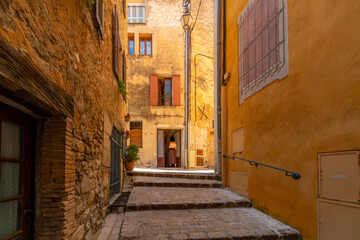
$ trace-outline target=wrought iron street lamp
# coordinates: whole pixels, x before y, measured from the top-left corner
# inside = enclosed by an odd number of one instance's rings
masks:
[[[192,19],[191,15],[189,11],[190,5],[190,0],[183,0],[184,13],[180,20],[182,26],[185,32],[185,57],[184,61],[185,89],[184,88],[185,96],[185,117],[184,121],[185,129],[185,151],[186,167],[189,168],[190,166],[190,123],[189,125],[190,119],[190,113],[189,109],[190,97],[190,85],[191,81],[190,70],[190,55],[191,57],[190,48],[191,28],[191,23]]]
[[[185,11],[180,20],[182,26],[184,30],[189,30],[191,25],[192,19],[192,17],[190,13],[189,14],[189,9],[187,8],[185,8]]]

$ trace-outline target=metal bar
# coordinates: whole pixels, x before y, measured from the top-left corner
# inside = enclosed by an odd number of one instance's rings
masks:
[[[281,171],[285,172],[286,174],[286,176],[291,176],[296,180],[300,179],[301,177],[302,176],[298,173],[283,169],[269,165],[253,161],[247,159],[241,158],[234,156],[224,154],[223,156],[224,158],[237,159],[245,161],[250,163],[250,165],[255,165],[257,167],[259,165],[260,165],[271,168]]]

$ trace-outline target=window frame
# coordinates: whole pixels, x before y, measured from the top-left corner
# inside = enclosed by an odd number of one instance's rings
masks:
[[[146,22],[146,8],[145,4],[128,4],[127,7],[128,8],[127,21],[130,24],[145,24]],[[132,8],[136,8],[136,16],[133,16],[132,13]],[[143,16],[140,18],[139,15],[139,10],[141,7]],[[138,20],[140,19],[140,21]]]
[[[128,36],[128,55],[135,55],[135,40],[134,33],[129,33]],[[130,40],[134,41],[133,42],[133,54],[130,54]]]
[[[280,80],[288,76],[289,72],[288,40],[288,28],[287,5],[287,0],[275,0],[279,3],[282,3],[283,11],[282,27],[283,29],[283,38],[284,49],[282,53],[284,57],[283,66],[282,65],[278,71],[277,66],[280,61],[279,61],[273,66],[270,66],[268,70],[263,70],[259,77],[256,77],[256,72],[254,80],[248,83],[247,88],[250,88],[244,93],[242,74],[243,72],[242,49],[243,44],[242,39],[242,32],[241,28],[243,16],[246,12],[250,10],[250,6],[255,2],[263,0],[250,0],[241,12],[237,20],[238,28],[238,66],[239,100],[238,104],[241,105],[245,100],[270,84],[276,80]],[[281,32],[279,30],[277,38],[281,39],[279,37]],[[280,20],[277,27],[280,29]],[[255,69],[258,62],[255,62]],[[256,42],[257,37],[255,37],[254,42]],[[263,52],[262,53],[261,57],[264,58]],[[273,70],[275,65],[275,71]],[[265,75],[269,75],[266,78]],[[261,19],[263,16],[261,14]],[[262,21],[261,24],[262,27]],[[263,29],[260,30],[263,31]]]
[[[142,56],[152,56],[153,50],[152,38],[152,34],[139,34],[139,55]],[[151,43],[151,53],[149,54],[147,54],[147,41],[150,41]],[[141,41],[144,40],[144,53],[146,54],[141,54]]]
[[[161,95],[161,92],[158,92],[158,106],[176,106],[173,103],[173,79],[171,78],[165,77],[162,77],[158,78],[158,87],[160,91],[159,85],[160,86],[161,86],[160,82],[164,82],[162,90],[164,92],[164,96],[162,99]],[[165,95],[166,89],[165,91],[166,85],[166,83],[167,79],[170,83],[170,90],[171,92],[170,105],[166,105],[165,102]],[[162,100],[164,101],[164,104],[162,104]]]

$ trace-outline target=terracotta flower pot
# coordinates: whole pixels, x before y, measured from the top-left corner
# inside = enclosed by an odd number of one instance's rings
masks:
[[[125,117],[125,122],[129,122],[130,120],[130,118],[129,117]]]
[[[126,135],[126,139],[129,139],[130,137],[130,135]]]
[[[134,169],[135,161],[130,161],[132,162],[125,162],[125,167],[127,171],[132,171]]]

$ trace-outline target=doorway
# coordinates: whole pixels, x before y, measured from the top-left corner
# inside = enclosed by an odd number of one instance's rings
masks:
[[[33,119],[22,113],[2,105],[0,105],[0,141],[1,145],[0,150],[0,239],[30,239],[32,235],[31,229],[33,218],[33,201],[32,176],[33,170],[32,157],[33,153],[32,138],[34,128]]]
[[[169,161],[169,151],[170,137],[174,137],[175,138],[176,146],[177,146],[176,151],[176,167],[181,169],[181,130],[177,130],[169,129],[162,130],[158,129],[157,134],[157,167],[171,167]]]

